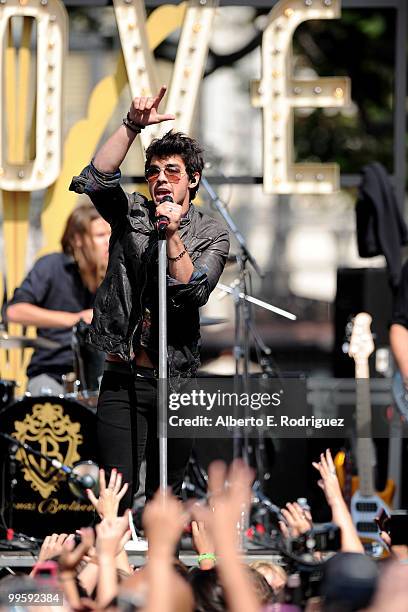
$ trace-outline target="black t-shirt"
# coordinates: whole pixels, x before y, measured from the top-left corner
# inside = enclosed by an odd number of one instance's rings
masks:
[[[84,286],[76,264],[73,258],[62,253],[53,253],[39,259],[22,283],[15,291],[13,297],[8,305],[19,303],[29,303],[46,309],[73,313],[93,307],[94,295]],[[63,374],[73,369],[73,353],[71,348],[72,328],[37,328],[37,336],[58,342],[61,346],[56,349],[36,349],[27,369],[27,376],[32,377],[43,373],[47,373],[57,379]]]
[[[400,324],[408,329],[408,259],[402,267],[400,282],[394,297],[393,306],[392,319],[391,324]]]

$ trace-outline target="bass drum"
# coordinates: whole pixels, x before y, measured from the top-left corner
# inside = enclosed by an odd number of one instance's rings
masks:
[[[87,526],[93,523],[94,515],[92,504],[74,497],[66,480],[66,476],[44,459],[34,455],[30,455],[27,451],[0,438],[1,482],[1,508],[5,523],[16,531],[31,536],[42,538],[51,533],[71,533],[83,526]],[[96,452],[95,443],[96,421],[95,410],[76,401],[62,397],[45,396],[43,397],[25,397],[1,410],[0,419],[2,431],[29,445],[36,450],[71,467],[80,461],[95,460]]]

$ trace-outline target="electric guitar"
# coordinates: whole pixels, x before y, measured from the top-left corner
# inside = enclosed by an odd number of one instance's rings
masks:
[[[374,451],[371,436],[371,409],[368,359],[374,349],[374,345],[370,328],[372,317],[367,313],[362,312],[355,317],[350,341],[349,354],[355,361],[356,393],[357,462],[359,478],[354,481],[354,492],[351,499],[350,508],[353,521],[359,536],[365,542],[376,542],[383,544],[378,532],[377,525],[374,520],[383,509],[389,513],[388,507],[391,503],[395,488],[394,482],[388,479],[384,491],[379,493],[375,491],[374,482]]]

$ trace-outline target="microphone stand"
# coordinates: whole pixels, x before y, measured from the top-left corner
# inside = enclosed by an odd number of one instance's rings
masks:
[[[14,491],[17,484],[16,473],[16,454],[18,449],[18,445],[14,441],[9,444],[9,465],[10,487],[10,495],[9,499],[10,501],[9,505],[8,520],[8,526],[11,530],[13,527],[13,517],[14,495]]]
[[[200,180],[200,184],[205,188],[213,204],[226,222],[229,228],[235,237],[240,247],[241,257],[243,262],[249,261],[260,278],[264,278],[264,275],[260,269],[255,259],[251,254],[248,248],[245,240],[231,217],[225,204],[220,199],[206,178],[203,175]]]
[[[240,281],[232,290],[235,312],[235,332],[234,351],[235,367],[234,386],[238,392],[241,381],[245,393],[248,387],[249,354],[250,350],[249,341],[251,314],[248,302],[240,297],[247,294],[246,282],[249,274],[245,266],[248,261],[260,278],[264,276],[255,259],[250,252],[244,238],[238,229],[230,215],[225,204],[220,199],[206,178],[201,176],[201,184],[207,192],[212,203],[223,218],[232,233],[235,237],[240,247],[237,256],[240,272]],[[243,446],[241,450],[241,437],[234,429],[234,445],[233,456],[237,459],[243,449],[243,457],[248,461],[248,435],[244,433]],[[239,370],[242,363],[242,372]]]
[[[44,459],[54,467],[63,473],[68,476],[68,480],[72,481],[81,488],[91,488],[96,484],[92,476],[88,475],[80,476],[75,473],[75,466],[72,468],[56,459],[52,458],[45,454],[31,447],[30,445],[15,438],[10,435],[0,431],[0,436],[2,437],[12,444],[14,444],[25,450],[27,454],[30,454]]]
[[[166,230],[167,225],[162,226],[159,222],[158,227],[158,278],[159,300],[159,369],[158,392],[157,405],[158,411],[159,433],[159,458],[160,480],[160,487],[163,492],[166,492],[168,483],[167,438],[167,424],[166,420],[167,416],[168,391],[167,384],[168,376],[167,365],[168,361],[167,352],[167,253]]]
[[[201,183],[207,192],[213,204],[224,220],[239,244],[239,251],[237,255],[237,260],[239,267],[239,280],[230,287],[218,284],[218,288],[232,295],[234,300],[235,316],[235,330],[234,349],[235,367],[234,386],[236,391],[241,391],[240,382],[244,392],[248,392],[248,386],[250,350],[250,333],[253,336],[256,346],[260,348],[264,355],[264,362],[269,361],[270,349],[265,346],[255,328],[251,306],[251,302],[264,307],[290,319],[295,320],[296,316],[250,296],[247,285],[251,278],[246,265],[248,261],[260,278],[264,277],[255,259],[250,252],[244,238],[236,226],[227,209],[226,205],[222,202],[205,177],[201,177]],[[234,429],[233,450],[234,459],[241,456],[249,463],[249,447],[248,434],[244,430],[243,441],[239,432]],[[261,477],[257,482],[256,496],[258,500],[262,497],[262,502],[267,508],[266,500],[271,506],[275,507],[261,491],[261,484],[264,480],[265,472],[263,462],[259,460],[260,453],[254,453],[255,464],[258,474],[261,472]],[[241,548],[243,550],[245,526],[243,519],[240,525],[240,540]],[[264,450],[263,432],[258,431],[258,451]],[[266,368],[262,367],[265,374]]]

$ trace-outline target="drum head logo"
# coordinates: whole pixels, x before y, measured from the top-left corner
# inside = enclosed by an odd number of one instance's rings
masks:
[[[80,423],[71,421],[68,415],[64,413],[62,405],[49,402],[34,404],[31,414],[27,414],[23,421],[14,421],[15,431],[12,435],[22,442],[26,443],[36,450],[71,467],[80,457],[77,450],[83,439],[80,433]],[[45,499],[49,497],[51,493],[57,489],[63,477],[61,472],[44,459],[27,453],[24,449],[20,448],[15,457],[20,461],[25,480],[31,483],[31,487]]]

